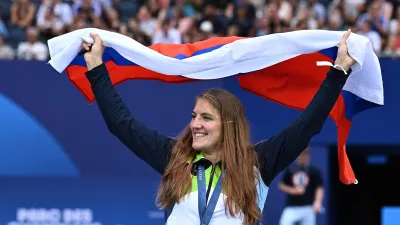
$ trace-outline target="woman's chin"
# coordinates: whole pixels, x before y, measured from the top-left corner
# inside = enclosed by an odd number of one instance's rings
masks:
[[[207,148],[208,149],[206,146],[198,144],[193,144],[192,147],[194,150],[203,152],[207,152]]]
[[[197,145],[192,145],[192,148],[196,151],[202,151],[202,150],[201,146]]]

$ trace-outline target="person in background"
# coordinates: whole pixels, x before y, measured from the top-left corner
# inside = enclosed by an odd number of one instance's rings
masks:
[[[73,14],[71,6],[64,2],[60,0],[44,0],[38,10],[36,17],[37,27],[39,30],[41,36],[46,38],[45,40],[49,39],[62,34],[66,32],[73,23]]]
[[[26,36],[26,41],[22,42],[18,45],[17,52],[17,58],[20,60],[31,60],[44,61],[48,59],[49,55],[48,49],[46,45],[46,44],[43,43],[39,41],[38,37],[39,33],[38,29],[33,27],[31,27],[27,29]]]
[[[0,33],[0,60],[14,60],[15,56],[15,52],[13,48],[10,46],[4,43],[4,41],[2,36]]]
[[[25,29],[32,25],[34,17],[36,12],[36,8],[34,4],[29,0],[18,0],[13,2],[11,9],[11,25],[23,29]]]
[[[379,54],[381,51],[382,44],[381,37],[378,32],[372,29],[373,24],[371,21],[367,20],[365,20],[362,25],[360,31],[356,33],[367,38],[371,42],[373,49],[375,53]]]
[[[155,33],[152,39],[154,45],[155,44],[159,43],[176,44],[181,44],[182,42],[182,36],[179,31],[175,28],[170,26],[170,20],[166,19],[162,21],[161,28],[157,31]]]
[[[316,214],[322,212],[322,204],[324,191],[322,174],[318,168],[310,164],[310,147],[307,147],[298,157],[293,165],[289,166],[285,171],[283,175],[283,179],[279,184],[279,190],[287,194],[287,197],[285,205],[280,221],[280,225],[295,225],[296,223],[300,223],[300,225],[316,225]]]

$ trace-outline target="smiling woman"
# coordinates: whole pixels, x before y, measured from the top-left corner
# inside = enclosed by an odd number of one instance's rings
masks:
[[[208,95],[204,94],[198,99],[192,114],[192,120],[190,124],[190,128],[193,136],[193,141],[192,148],[198,151],[202,151],[206,155],[208,159],[215,162],[217,151],[215,151],[218,147],[218,143],[220,139],[221,133],[221,126],[222,126],[220,114],[217,110],[218,106],[221,108],[221,104],[216,103],[218,102],[212,101],[214,105],[209,102],[212,98]],[[208,96],[207,100],[204,96]]]
[[[335,64],[340,65],[339,69],[332,67],[312,100],[307,107],[295,121],[277,135],[253,145],[250,142],[249,126],[242,104],[239,99],[229,92],[221,89],[212,89],[200,94],[196,100],[190,124],[179,139],[170,138],[150,129],[134,118],[112,85],[107,68],[101,59],[105,48],[97,35],[91,34],[94,40],[93,46],[83,42],[83,47],[88,51],[84,56],[88,70],[86,75],[90,83],[98,105],[110,132],[119,138],[134,153],[162,175],[162,180],[157,199],[160,207],[166,210],[166,225],[182,224],[193,225],[252,225],[259,224],[268,191],[268,187],[279,173],[293,162],[308,145],[311,138],[320,132],[326,119],[335,104],[348,77],[351,72],[350,68],[355,62],[347,52],[346,40],[350,34],[348,30],[340,43]]]
[[[196,181],[196,177],[190,172],[193,167],[192,163],[187,164],[188,159],[195,159],[202,158],[201,162],[193,162],[197,167],[204,163],[207,181],[209,180],[205,195],[205,202],[210,196],[211,190],[217,188],[212,184],[219,179],[222,170],[226,175],[221,177],[222,186],[227,187],[222,194],[227,200],[230,216],[240,215],[240,209],[247,208],[247,214],[239,217],[235,223],[233,219],[226,219],[231,223],[240,224],[243,216],[253,225],[260,217],[260,212],[258,196],[255,183],[261,185],[258,172],[257,155],[250,143],[249,127],[242,104],[238,98],[226,90],[218,89],[211,89],[199,95],[192,113],[192,119],[189,126],[184,132],[181,138],[172,150],[172,161],[166,167],[158,197],[163,207],[167,207],[176,203],[185,205],[190,202],[180,201],[182,193],[188,193],[201,191],[192,188],[192,184]],[[217,211],[224,212],[224,206],[219,204]],[[181,219],[184,215],[173,213],[170,218],[177,216]],[[182,168],[186,168],[187,172],[182,174]],[[267,191],[263,183],[261,190]],[[223,213],[219,218],[226,218]],[[209,206],[215,204],[210,200]],[[233,208],[235,204],[240,207]],[[190,184],[185,186],[181,184]],[[194,196],[200,198],[202,196]]]

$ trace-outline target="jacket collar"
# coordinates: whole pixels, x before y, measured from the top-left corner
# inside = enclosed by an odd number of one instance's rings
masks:
[[[190,159],[186,162],[191,163],[189,162],[193,161],[193,165],[192,172],[197,171],[197,167],[199,164],[204,165],[205,170],[211,166],[212,166],[212,162],[206,158],[202,152],[199,152],[193,160]],[[222,161],[218,161],[216,165],[222,169]]]

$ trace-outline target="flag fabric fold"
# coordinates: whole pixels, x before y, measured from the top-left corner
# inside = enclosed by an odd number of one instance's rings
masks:
[[[242,89],[287,107],[302,110],[307,106],[322,82],[329,68],[326,64],[335,62],[337,52],[337,46],[345,31],[306,30],[275,34],[252,38],[230,37],[218,37],[199,42],[183,44],[157,44],[147,47],[126,36],[116,33],[92,28],[88,28],[75,31],[50,39],[48,43],[51,58],[49,62],[52,67],[60,73],[66,71],[68,78],[86,98],[90,103],[95,100],[89,83],[84,74],[87,70],[83,56],[76,56],[81,48],[82,41],[93,43],[90,32],[98,34],[106,47],[103,59],[109,71],[112,83],[116,85],[130,79],[142,79],[157,80],[169,83],[181,83],[202,80],[219,79],[231,76],[236,76]],[[330,114],[338,129],[338,153],[340,181],[345,184],[358,183],[346,153],[346,143],[351,127],[353,116],[358,113],[384,104],[383,87],[382,77],[379,62],[368,39],[353,32],[347,40],[349,54],[357,61],[352,67],[352,72],[345,85],[339,98]]]

